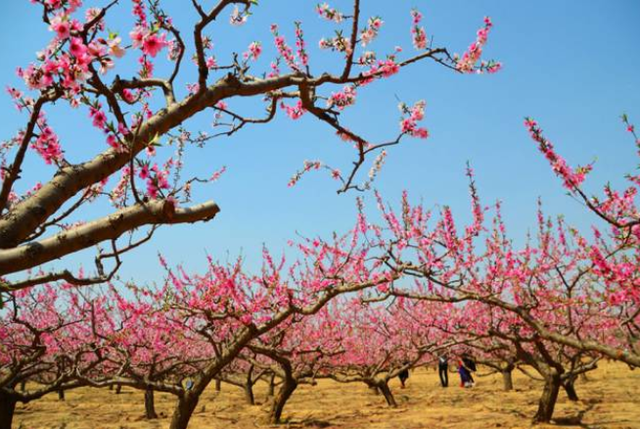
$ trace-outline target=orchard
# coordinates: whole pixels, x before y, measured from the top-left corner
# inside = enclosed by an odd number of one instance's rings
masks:
[[[397,427],[639,427],[640,279],[640,137],[632,119],[639,117],[635,51],[637,3],[623,0],[597,5],[577,1],[525,3],[336,0],[332,2],[232,0],[18,0],[1,5],[5,46],[1,72],[6,87],[0,148],[0,429],[23,428]]]

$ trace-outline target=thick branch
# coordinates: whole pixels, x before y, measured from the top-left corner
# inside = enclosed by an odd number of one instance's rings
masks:
[[[116,239],[126,232],[142,226],[149,225],[185,223],[210,220],[220,211],[216,203],[210,202],[187,208],[180,208],[176,209],[173,203],[166,200],[153,200],[144,204],[138,204],[121,210],[108,216],[60,233],[43,240],[0,252],[0,274],[4,275],[31,268],[97,244],[105,240]]]

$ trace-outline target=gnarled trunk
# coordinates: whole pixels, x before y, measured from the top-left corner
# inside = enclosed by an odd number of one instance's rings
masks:
[[[571,377],[564,381],[562,385],[570,401],[577,401],[580,399],[579,398],[575,389],[575,383],[576,379],[575,377]]]
[[[542,395],[539,401],[539,407],[533,419],[533,423],[548,423],[551,421],[561,385],[562,385],[560,375],[554,373],[545,377],[545,383]]]
[[[512,373],[513,369],[511,368],[504,368],[506,369],[502,369],[501,373],[503,378],[503,386],[505,391],[509,391],[513,390],[513,386]]]
[[[296,389],[298,384],[296,380],[291,376],[287,374],[282,383],[275,397],[270,411],[269,420],[271,424],[276,424],[280,423],[281,418],[284,407],[286,403]]]
[[[0,429],[11,429],[14,414],[16,405],[16,401],[9,397],[4,395],[0,395]]]
[[[195,395],[191,392],[188,392],[184,397],[178,398],[178,402],[174,410],[169,428],[170,429],[187,429],[191,417],[198,403],[199,395]]]
[[[386,380],[383,380],[376,382],[376,386],[380,392],[381,392],[385,399],[387,403],[390,407],[397,407],[397,403],[390,389]]]
[[[158,417],[155,409],[154,396],[154,392],[152,388],[147,388],[145,392],[144,398],[145,402],[145,415],[147,419],[155,419]]]

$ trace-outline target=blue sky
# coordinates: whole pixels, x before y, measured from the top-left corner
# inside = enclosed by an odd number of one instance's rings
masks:
[[[536,198],[541,197],[549,214],[564,213],[569,222],[585,230],[595,219],[567,196],[521,125],[524,115],[536,118],[562,155],[573,165],[598,160],[586,188],[598,193],[606,181],[622,186],[622,175],[637,167],[634,145],[618,118],[625,111],[640,127],[640,26],[640,1],[459,1],[403,1],[363,0],[363,16],[380,15],[385,23],[377,41],[370,47],[383,54],[400,44],[410,56],[409,11],[413,6],[423,11],[425,28],[437,45],[462,53],[473,39],[486,14],[495,22],[483,56],[501,61],[505,68],[496,75],[459,75],[434,63],[421,62],[388,79],[360,90],[357,105],[345,111],[342,121],[350,128],[377,142],[396,136],[398,125],[397,97],[409,103],[425,98],[427,105],[425,123],[432,136],[426,140],[406,139],[401,146],[390,149],[386,164],[375,185],[387,201],[397,202],[403,189],[428,206],[451,205],[460,221],[469,219],[469,201],[464,169],[465,161],[472,162],[483,203],[502,200],[508,228],[515,240],[522,240],[528,229],[535,226]],[[333,230],[343,232],[354,223],[356,193],[336,195],[337,183],[323,173],[305,176],[295,188],[287,188],[287,181],[306,159],[320,159],[346,171],[353,155],[328,127],[307,116],[292,122],[281,111],[272,123],[245,129],[231,138],[216,139],[202,149],[189,150],[187,172],[206,174],[226,164],[228,171],[219,182],[195,192],[196,200],[215,199],[223,210],[212,223],[165,228],[147,245],[128,256],[120,275],[143,282],[161,279],[156,253],[161,252],[173,263],[183,263],[192,270],[205,266],[205,251],[221,260],[242,253],[254,268],[263,243],[280,253],[295,234],[328,236]],[[293,21],[301,21],[310,47],[311,71],[336,70],[338,54],[316,50],[318,38],[332,35],[333,25],[316,17],[313,0],[262,0],[245,26],[233,27],[225,20],[215,24],[210,31],[219,63],[225,63],[231,51],[243,52],[251,41],[262,40],[266,50],[252,73],[264,71],[275,54],[269,24],[276,22],[289,42],[293,44]],[[0,5],[0,35],[5,42],[0,77],[7,85],[20,85],[14,67],[28,65],[52,35],[39,21],[40,11],[25,0],[10,0]],[[90,126],[86,113],[59,106],[46,112],[60,136],[69,159],[78,162],[105,148],[104,137]],[[189,43],[194,13],[186,1],[164,0],[164,4]],[[26,119],[16,111],[5,93],[0,100],[3,139],[10,138]],[[132,20],[129,1],[122,0],[107,25],[127,39]],[[27,161],[21,190],[54,173],[33,155]],[[189,129],[211,131],[212,114],[208,111],[188,122]],[[262,107],[255,101],[229,103],[248,115],[261,115]],[[194,68],[187,62],[178,93],[185,96],[185,83],[195,81]],[[123,76],[131,75],[135,54],[129,52],[117,72]],[[105,214],[106,204],[85,212],[85,219]],[[88,254],[69,258],[67,265],[74,266],[90,259]],[[348,12],[350,1],[336,0],[331,5]],[[371,194],[364,197],[370,212],[376,213]],[[162,58],[158,76],[170,65]]]

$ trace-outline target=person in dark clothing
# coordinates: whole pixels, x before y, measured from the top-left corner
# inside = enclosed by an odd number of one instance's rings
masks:
[[[464,353],[463,358],[463,362],[465,366],[469,371],[470,373],[471,382],[475,384],[475,382],[472,375],[471,374],[477,370],[475,361],[473,359],[470,355]]]
[[[463,387],[473,387],[475,382],[471,373],[476,371],[476,366],[475,362],[467,353],[463,354],[460,362],[459,371],[461,378],[461,382]]]
[[[448,387],[448,359],[446,355],[439,356],[438,365],[439,377],[441,382],[441,386],[444,387]]]
[[[406,386],[405,385],[406,380],[409,378],[409,370],[407,369],[405,369],[398,374],[399,379],[401,383],[401,387],[403,390]],[[408,365],[408,361],[404,363],[405,366]]]
[[[464,364],[461,360],[459,363],[458,370],[461,380],[461,387],[472,387],[473,385],[473,380],[471,374],[471,372],[465,366]]]

